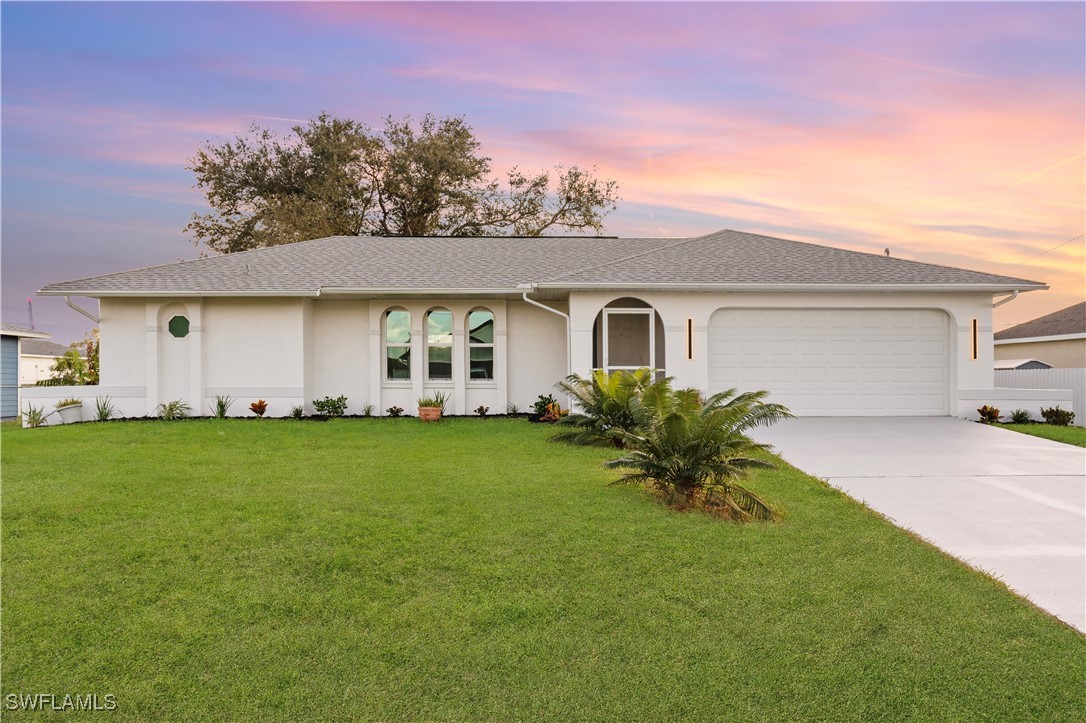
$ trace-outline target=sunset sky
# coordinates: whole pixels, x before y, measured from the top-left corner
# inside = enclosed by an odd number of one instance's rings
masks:
[[[27,324],[27,297],[47,283],[195,257],[200,253],[182,228],[203,203],[186,162],[205,141],[222,142],[255,122],[283,132],[323,111],[380,126],[385,116],[462,115],[474,129],[498,176],[513,165],[539,171],[558,163],[591,167],[620,183],[620,209],[606,220],[606,234],[625,236],[688,236],[730,228],[873,252],[1045,281],[1052,290],[1031,293],[997,309],[996,329],[1076,303],[1086,295],[1086,164],[1086,6],[1082,3],[657,3],[449,4],[2,3],[2,318],[8,323]],[[58,299],[34,298],[35,325],[65,343],[82,337],[90,325]]]

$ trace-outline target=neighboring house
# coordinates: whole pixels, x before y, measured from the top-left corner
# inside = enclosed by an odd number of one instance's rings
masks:
[[[995,355],[996,360],[1009,359],[1035,358],[1057,368],[1086,368],[1086,301],[998,332],[994,335]]]
[[[180,398],[205,415],[214,395],[238,398],[240,410],[262,397],[274,417],[325,396],[347,395],[351,414],[371,403],[378,413],[397,405],[413,414],[418,397],[437,390],[450,394],[450,414],[464,414],[483,404],[500,413],[513,403],[523,410],[568,374],[649,366],[707,392],[765,389],[799,415],[963,415],[993,401],[992,296],[1047,288],[1043,283],[732,231],[679,239],[594,237],[484,238],[333,237],[53,284],[38,293],[99,298],[101,386],[86,393],[109,394],[125,415],[153,413],[159,403]]]
[[[997,359],[994,364],[995,371],[1010,370],[1025,370],[1048,369],[1053,367],[1050,365],[1035,359],[1026,359],[1004,360]]]
[[[64,355],[73,348],[43,339],[26,339],[22,342],[19,360],[19,383],[23,386],[30,386],[52,377],[51,369],[58,358]],[[80,356],[84,356],[83,352],[79,352]]]
[[[20,411],[19,387],[20,383],[20,354],[23,340],[35,340],[47,338],[50,334],[0,322],[0,388],[0,418],[7,420],[17,417]]]

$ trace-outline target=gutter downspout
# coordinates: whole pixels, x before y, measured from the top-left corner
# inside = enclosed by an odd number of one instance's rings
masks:
[[[572,374],[572,356],[571,333],[571,323],[569,315],[565,313],[543,304],[528,297],[528,291],[524,291],[522,295],[523,300],[527,303],[564,318],[566,323],[567,343],[567,376]]]
[[[1019,294],[1019,290],[1015,289],[1008,297],[993,303],[992,307],[995,308],[1004,304],[1012,301],[1016,299]]]
[[[100,319],[84,309],[78,306],[72,302],[70,296],[65,296],[66,304],[71,308],[97,324],[100,324]]]

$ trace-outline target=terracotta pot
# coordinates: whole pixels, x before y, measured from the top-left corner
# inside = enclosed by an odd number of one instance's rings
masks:
[[[441,407],[420,407],[418,408],[419,418],[424,422],[430,422],[437,421],[441,418],[442,412]]]

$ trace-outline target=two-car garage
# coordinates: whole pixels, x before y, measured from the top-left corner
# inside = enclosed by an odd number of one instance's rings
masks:
[[[710,389],[714,392],[732,388],[771,391],[771,401],[783,403],[799,416],[841,416],[946,415],[950,413],[950,321],[945,311],[929,309],[751,308],[723,308],[712,314],[708,328]]]

